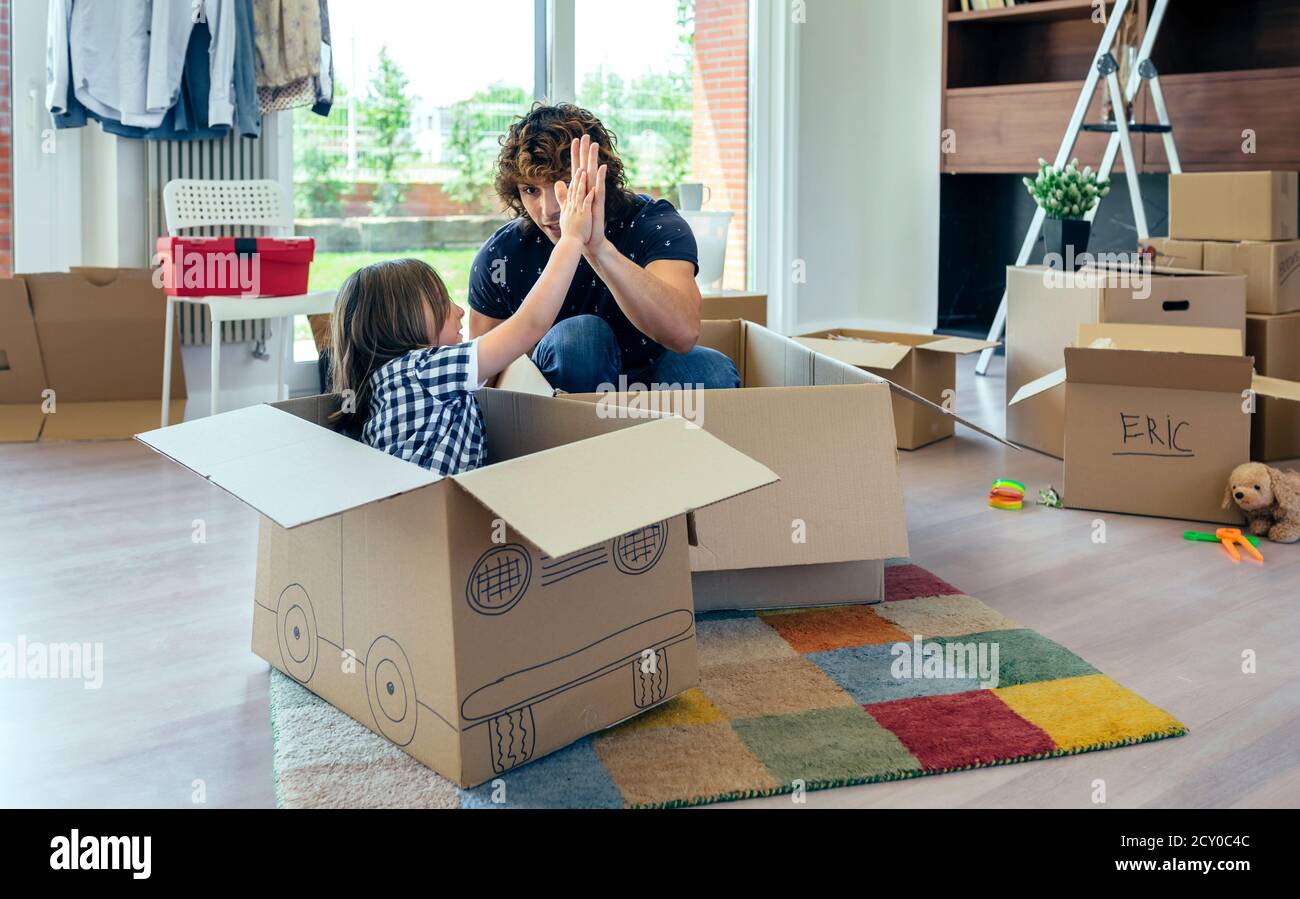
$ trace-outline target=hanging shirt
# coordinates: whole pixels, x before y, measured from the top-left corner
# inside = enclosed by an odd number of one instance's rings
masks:
[[[197,21],[205,22],[212,36],[209,54],[209,124],[233,124],[232,88],[237,37],[236,10],[229,0],[204,0],[196,8],[194,0],[69,0],[50,0],[47,36],[47,106],[56,117],[70,113],[70,94],[94,117],[144,129],[157,128],[181,96],[181,82],[192,31]]]

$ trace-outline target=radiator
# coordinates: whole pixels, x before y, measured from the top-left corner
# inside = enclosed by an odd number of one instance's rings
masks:
[[[151,141],[147,143],[148,233],[149,239],[148,258],[152,259],[156,250],[156,238],[168,234],[163,203],[163,187],[175,178],[193,178],[215,180],[240,180],[266,177],[265,141],[240,137],[233,131],[223,139],[200,141]],[[182,345],[204,345],[209,343],[210,322],[205,306],[182,302],[177,308]],[[272,334],[269,321],[238,321],[222,324],[222,343],[265,342]],[[190,233],[215,237],[219,232],[227,236],[246,237],[258,236],[256,227],[190,229]]]

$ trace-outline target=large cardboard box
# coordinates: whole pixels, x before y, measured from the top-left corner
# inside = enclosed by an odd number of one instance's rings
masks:
[[[1292,381],[1300,381],[1300,312],[1281,315],[1248,315],[1246,347],[1248,354],[1254,357],[1256,370],[1260,375]],[[1252,459],[1268,462],[1283,460],[1300,459],[1300,404],[1270,397],[1259,397],[1255,414],[1252,420]]]
[[[38,439],[43,421],[42,404],[47,383],[26,283],[22,278],[0,278],[0,442],[30,442]]]
[[[824,355],[865,370],[899,385],[941,407],[955,408],[956,356],[973,353],[999,346],[997,342],[958,337],[838,328],[810,333],[797,338],[798,342]],[[895,395],[892,402],[897,445],[899,449],[913,450],[953,435],[955,429],[952,417],[919,405],[902,395]]]
[[[1245,276],[1161,268],[1139,271],[1127,266],[1088,267],[1077,273],[1053,273],[1043,266],[1012,266],[1007,269],[1006,378],[1006,436],[1015,443],[1061,458],[1064,453],[1064,396],[1059,392],[1040,393],[1013,406],[1009,402],[1024,386],[1064,367],[1064,348],[1072,344],[1082,324],[1105,322],[1236,329],[1245,332]]]
[[[14,347],[0,346],[11,357],[9,374],[0,373],[0,441],[125,439],[157,423],[160,415],[166,300],[149,269],[78,268],[68,273],[30,274],[4,280],[0,293],[0,342]],[[180,352],[173,354],[171,417],[183,419],[186,391]]]
[[[768,298],[766,294],[755,294],[731,290],[716,291],[702,294],[701,320],[721,320],[744,319],[766,327],[767,321],[767,306]]]
[[[1259,172],[1172,173],[1169,178],[1169,236],[1178,240],[1261,241],[1295,240],[1300,236],[1297,226],[1300,204],[1297,172]]]
[[[743,291],[724,290],[702,294],[701,320],[714,320],[744,319],[765,326],[767,322],[767,295],[747,293]],[[308,316],[317,352],[323,352],[329,344],[330,313]]]
[[[642,420],[596,419],[574,403],[500,390],[479,390],[491,457],[481,469],[444,478],[336,433],[327,424],[340,398],[327,396],[248,408],[138,435],[139,440],[216,484],[261,513],[251,647],[262,658],[444,776],[464,786],[473,786],[662,702],[697,684],[696,644],[689,571],[687,512],[776,481],[773,472],[677,416]]]
[[[1203,244],[1204,269],[1211,271],[1242,273],[1247,277],[1246,294],[1248,312],[1262,314],[1281,314],[1300,310],[1300,241],[1266,242],[1244,241],[1235,243],[1207,242]]]
[[[931,409],[926,400],[863,370],[817,353],[795,341],[747,321],[704,321],[699,344],[721,351],[736,363],[743,387],[729,390],[631,389],[622,393],[563,395],[566,401],[587,407],[592,417],[634,415],[647,408],[680,411],[737,450],[769,467],[781,477],[781,483],[696,512],[691,557],[697,610],[802,606],[882,600],[885,560],[909,554],[890,396],[898,392]],[[998,441],[1005,442],[959,417],[961,422]]]
[[[1081,326],[1077,346],[1065,349],[1065,367],[1022,389],[1013,404],[1036,393],[1064,393],[1065,410],[1063,499],[1067,507],[1233,524],[1242,520],[1236,507],[1223,508],[1223,489],[1231,469],[1250,458],[1252,394],[1300,401],[1300,383],[1254,376],[1251,357],[1241,355],[1240,332],[1225,329],[1098,324]]]

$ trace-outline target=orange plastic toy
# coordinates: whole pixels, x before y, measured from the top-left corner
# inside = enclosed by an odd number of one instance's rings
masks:
[[[1238,528],[1218,528],[1214,535],[1219,539],[1234,561],[1240,561],[1240,555],[1237,549],[1237,545],[1243,546],[1257,561],[1263,562],[1264,558],[1259,550],[1251,542],[1246,539]]]

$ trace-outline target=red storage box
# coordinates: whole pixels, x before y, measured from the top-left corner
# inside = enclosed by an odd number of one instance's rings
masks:
[[[309,237],[254,238],[170,236],[158,238],[155,262],[161,268],[163,289],[166,294],[176,296],[292,296],[306,293],[310,263],[314,257],[314,239]]]

